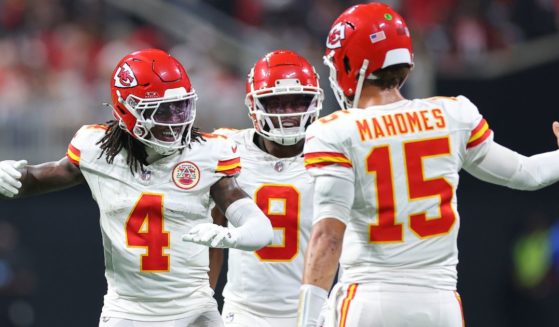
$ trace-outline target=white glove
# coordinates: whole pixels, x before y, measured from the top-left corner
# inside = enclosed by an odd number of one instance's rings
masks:
[[[6,160],[4,161],[0,161],[0,194],[6,197],[10,197],[11,198],[18,194],[20,189],[22,185],[19,179],[22,177],[22,173],[18,170],[27,165],[27,161],[25,160],[16,161],[12,160]]]
[[[228,228],[211,223],[203,223],[193,227],[190,231],[182,236],[183,241],[196,243],[210,247],[219,248],[229,248],[235,246],[238,238],[237,232],[233,229]]]

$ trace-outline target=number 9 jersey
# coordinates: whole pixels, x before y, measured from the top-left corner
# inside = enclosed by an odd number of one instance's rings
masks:
[[[313,181],[304,166],[304,159],[302,155],[290,158],[278,158],[263,151],[254,144],[254,128],[237,131],[225,131],[221,128],[217,133],[227,133],[229,138],[236,142],[241,158],[243,169],[237,179],[238,183],[254,200],[259,207],[270,220],[274,229],[273,244],[253,252],[229,249],[227,282],[223,293],[226,304],[259,316],[274,317],[296,317],[299,291],[302,281],[304,253],[309,239],[312,217]]]
[[[107,163],[97,143],[105,134],[106,127],[101,125],[83,126],[76,134],[69,145],[67,158],[81,170],[99,207],[101,229],[108,287],[101,316],[146,321],[157,321],[179,319],[188,315],[192,308],[216,307],[208,277],[209,257],[208,247],[193,243],[181,241],[181,236],[197,224],[209,222],[210,197],[209,192],[211,186],[224,176],[236,176],[240,170],[240,159],[233,149],[232,144],[226,137],[207,134],[201,142],[193,142],[181,153],[177,152],[154,162],[132,175],[127,162],[127,154],[124,149],[115,157],[112,164]]]
[[[462,166],[483,158],[493,139],[491,130],[474,105],[464,97],[453,98],[435,98],[399,101],[389,104],[336,112],[319,120],[308,128],[305,149],[305,165],[312,176],[330,175],[349,180],[354,186],[354,198],[350,215],[344,219],[346,228],[340,262],[344,270],[341,282],[381,284],[388,288],[392,285],[426,286],[447,290],[455,290],[457,277],[456,266],[458,262],[457,236],[460,222],[457,210],[456,191]]]

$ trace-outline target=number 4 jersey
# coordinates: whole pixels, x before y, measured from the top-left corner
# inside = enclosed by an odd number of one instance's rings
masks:
[[[243,169],[237,179],[239,184],[253,199],[270,220],[274,229],[273,244],[253,252],[229,249],[228,278],[224,291],[225,302],[257,315],[272,317],[296,317],[299,291],[303,270],[304,251],[307,245],[312,221],[312,200],[313,182],[311,176],[305,171],[303,155],[291,158],[277,158],[259,149],[254,142],[254,128],[234,132],[221,129],[216,133],[225,133],[237,143],[240,155]]]
[[[126,153],[123,149],[114,159],[112,164],[107,163],[97,143],[105,135],[106,125],[91,125],[80,128],[69,145],[67,156],[82,172],[99,207],[100,221],[104,252],[108,289],[104,301],[102,316],[148,321],[178,319],[188,315],[190,308],[215,305],[208,279],[209,255],[207,247],[180,240],[181,236],[197,224],[209,221],[210,187],[222,177],[236,175],[240,169],[240,160],[231,142],[224,136],[205,135],[206,141],[194,142],[182,152],[165,157],[145,167],[144,171],[132,174],[126,160]]]
[[[461,166],[483,158],[492,139],[492,132],[474,105],[464,97],[438,98],[404,100],[391,104],[337,112],[323,118],[308,128],[305,149],[305,165],[312,176],[332,175],[349,180],[354,184],[354,199],[350,215],[347,219],[341,261],[344,271],[341,281],[355,283],[377,283],[387,287],[401,285],[425,286],[448,290],[456,290],[458,254],[457,239],[459,224],[456,195]]]

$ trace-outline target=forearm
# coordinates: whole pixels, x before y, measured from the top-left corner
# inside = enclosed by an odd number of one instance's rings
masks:
[[[27,165],[22,172],[22,176],[21,180],[22,186],[17,197],[22,197],[52,192],[62,190],[83,183],[84,179],[80,176],[76,176],[74,172],[69,171],[65,168],[60,166],[57,162],[50,162],[37,165]]]
[[[220,248],[209,248],[209,265],[210,269],[209,273],[210,286],[215,290],[222,268],[224,256],[224,250]],[[211,209],[211,216],[214,224],[225,227],[227,227],[227,222],[225,217],[221,210],[215,206]]]
[[[185,241],[192,242],[218,248],[234,248],[242,250],[251,251],[257,250],[271,243],[273,235],[273,230],[270,221],[262,212],[254,202],[243,190],[238,187],[235,178],[223,178],[212,186],[210,193],[220,211],[224,211],[225,216],[234,228],[211,223],[205,223],[194,226],[189,232],[181,237]]]
[[[329,235],[320,231],[316,233],[313,233],[306,252],[305,259],[305,263],[303,279],[303,284],[309,284],[317,286],[328,291],[332,284],[337,269],[338,263],[341,253],[342,246],[340,237]]]
[[[224,255],[223,254],[223,249],[219,248],[209,248],[209,267],[210,269],[208,273],[209,276],[210,286],[215,290],[220,274],[222,267]]]
[[[60,190],[71,187],[84,182],[85,180],[79,168],[70,163],[66,157],[56,162],[50,162],[37,165],[27,165],[27,160],[21,160],[17,161],[11,160],[0,161],[0,195],[4,198],[17,198]]]
[[[311,284],[329,290],[335,274],[337,270],[339,258],[341,254],[342,243],[346,224],[349,220],[351,207],[353,202],[354,192],[354,185],[348,180],[332,176],[318,176],[315,180],[315,192],[313,201],[314,211],[314,224],[312,229],[311,238],[305,256],[305,265],[303,281],[304,284]]]
[[[530,190],[535,190],[540,189],[556,182],[559,180],[559,150],[540,154],[529,157],[524,157],[521,161],[521,165],[516,174],[511,178],[511,182],[507,186],[512,188]]]
[[[337,218],[323,218],[314,225],[311,234],[311,238],[305,256],[305,261],[303,277],[303,284],[300,290],[300,299],[297,324],[298,327],[317,326],[321,310],[327,297],[328,292],[332,284],[334,276],[336,272],[341,252],[344,232],[345,232],[345,224]]]
[[[495,184],[506,186],[514,189],[525,190],[536,190],[542,188],[558,181],[559,179],[559,150],[540,154],[528,157],[519,154],[494,142],[482,161],[477,164],[470,164],[464,167],[469,173],[482,180]]]
[[[236,233],[237,239],[234,248],[251,251],[257,250],[271,243],[273,236],[273,230],[270,221],[255,204],[251,198],[246,197],[238,200],[231,204],[226,210],[225,215],[231,224],[236,227],[231,231]]]

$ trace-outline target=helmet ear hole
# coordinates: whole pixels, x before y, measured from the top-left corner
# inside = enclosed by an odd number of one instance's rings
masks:
[[[126,111],[119,106],[117,106],[117,108],[122,115],[125,115],[126,113]]]
[[[349,74],[351,70],[351,67],[349,59],[346,54],[343,60],[345,70],[346,74]]]
[[[146,128],[142,126],[135,126],[133,129],[133,133],[138,137],[143,138],[143,137],[147,136],[148,132]]]

